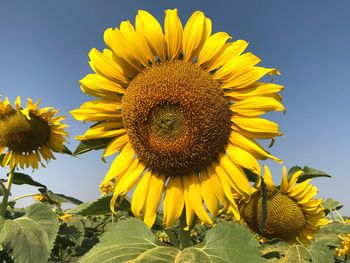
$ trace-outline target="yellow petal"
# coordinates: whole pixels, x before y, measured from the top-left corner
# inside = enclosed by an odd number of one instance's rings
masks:
[[[255,158],[247,151],[239,147],[233,145],[229,143],[226,148],[226,152],[227,154],[230,158],[235,163],[247,169],[260,176],[261,172],[261,169],[259,164]]]
[[[218,200],[226,207],[228,206],[228,201],[225,195],[222,184],[219,178],[215,172],[213,171],[215,170],[211,170],[211,174],[207,169],[208,179],[208,183],[212,188],[212,190],[215,194]]]
[[[187,191],[190,197],[190,201],[193,209],[200,220],[208,224],[212,224],[212,220],[211,219],[208,215],[203,206],[203,203],[201,189],[199,182],[198,176],[197,174],[193,174],[191,175],[187,175],[183,177],[183,182],[185,191]]]
[[[90,60],[91,60],[90,64],[93,68],[98,74],[102,75],[112,81],[114,81],[120,84],[126,84],[129,82],[125,75],[123,73],[123,69],[116,63],[110,58],[107,55],[100,52],[96,49],[94,48],[90,51],[89,56]]]
[[[299,198],[298,204],[301,204],[302,205],[306,203],[317,194],[318,190],[317,187],[313,186],[312,186],[310,190],[308,192],[301,196],[299,196],[300,200]]]
[[[145,210],[144,223],[150,228],[151,228],[155,221],[157,213],[157,211],[161,201],[163,190],[166,179],[164,175],[162,175],[152,174],[149,184],[149,188]]]
[[[280,159],[273,156],[263,149],[256,141],[245,136],[239,132],[233,131],[232,131],[229,138],[230,142],[234,145],[236,145],[241,148],[244,149],[250,153],[256,158],[261,160],[265,160],[269,158],[276,161],[280,163],[283,163]]]
[[[253,54],[249,52],[240,56],[234,57],[231,59],[218,70],[214,73],[213,78],[219,81],[223,81],[235,77],[233,76],[238,76],[243,73],[249,71],[250,68],[257,64],[261,61],[258,57]],[[224,82],[223,85],[226,85],[226,82]]]
[[[110,167],[102,183],[106,183],[119,176],[125,172],[127,170],[131,163],[134,157],[135,153],[130,143],[127,143],[121,151],[119,155],[115,158]]]
[[[118,28],[112,29],[113,28],[109,28],[105,30],[104,35],[104,40],[106,44],[116,55],[117,56],[121,58],[137,71],[141,71],[142,67],[140,61],[135,57],[135,53],[133,52],[135,48],[135,43],[131,43],[129,42],[130,38],[128,39]]]
[[[113,101],[107,100],[96,100],[92,101],[89,101],[82,104],[79,109],[77,109],[70,111],[71,115],[76,119],[82,121],[93,121],[91,122],[100,121],[115,121],[117,117],[121,117],[121,103]]]
[[[166,188],[163,206],[164,218],[164,223],[167,227],[171,227],[178,219],[181,215],[184,207],[184,192],[182,182],[182,180],[180,176],[176,176],[174,177],[170,177],[169,183],[168,184]]]
[[[185,208],[186,216],[186,222],[187,226],[185,228],[186,231],[189,230],[189,229],[192,224],[194,217],[194,212],[191,200],[191,197],[189,191],[189,187],[185,187],[185,181],[183,181],[184,193]]]
[[[244,88],[252,84],[260,79],[267,74],[275,74],[280,75],[280,74],[278,70],[274,68],[252,67],[251,68],[242,74],[238,74],[238,70],[228,77],[222,85],[221,87],[224,89],[239,89]]]
[[[289,188],[289,184],[287,176],[286,168],[287,167],[283,166],[282,175],[282,181],[280,185],[280,190],[282,193],[286,193],[288,188]]]
[[[289,186],[287,190],[288,194],[290,192],[296,183],[299,178],[303,173],[303,171],[301,170],[296,172],[292,175],[292,176],[289,182]]]
[[[16,105],[17,110],[20,110],[21,108],[21,97],[19,96],[18,95],[14,103],[15,107]]]
[[[120,31],[123,35],[127,44],[127,48],[131,51],[130,52],[136,60],[144,66],[149,68],[149,60],[151,63],[155,63],[155,59],[143,35],[138,32],[136,32],[133,26],[130,22],[131,21],[123,21],[120,25]]]
[[[217,166],[215,171],[219,176],[224,172],[219,170],[221,167],[225,169],[227,175],[231,180],[233,188],[236,192],[240,194],[243,198],[248,199],[250,198],[251,194],[251,187],[249,182],[243,170],[232,162],[229,157],[223,154],[221,154],[219,158],[219,164],[220,166]]]
[[[165,18],[164,25],[165,39],[167,44],[167,48],[168,60],[172,60],[178,57],[180,53],[181,49],[182,37],[183,33],[183,29],[181,21],[178,16],[178,12],[177,8],[172,10],[168,9],[169,10],[165,10]]]
[[[243,115],[252,117],[261,115],[271,111],[285,111],[285,108],[280,102],[273,98],[269,97],[252,97],[243,100],[239,102],[234,103],[230,108],[233,112]]]
[[[215,57],[208,63],[208,69],[209,71],[220,68],[221,67],[229,62],[233,58],[238,56],[245,50],[248,45],[247,41],[241,40],[237,40],[237,41],[230,43],[225,44],[223,52],[217,57]]]
[[[275,94],[284,89],[283,85],[279,85],[272,83],[268,83],[256,82],[244,88],[238,89],[228,90],[225,92],[225,96],[227,96],[233,99],[234,100],[241,100],[257,96],[259,97],[268,96],[272,94]]]
[[[207,27],[210,25],[206,21],[206,19],[203,13],[199,11],[195,11],[191,16],[187,22],[184,29],[182,43],[182,48],[184,55],[184,61],[192,61],[196,57],[203,46],[205,41],[208,36],[208,31],[211,30]]]
[[[119,195],[124,196],[128,193],[135,184],[145,169],[145,165],[141,162],[140,162],[136,159],[133,161],[136,163],[138,162],[136,169],[132,170],[129,169],[127,173],[118,180],[116,182],[114,192],[110,202],[110,207],[112,212],[115,213],[114,205],[116,200]],[[105,183],[105,181],[102,182]]]
[[[133,193],[131,205],[131,209],[133,213],[136,217],[141,217],[141,213],[143,210],[145,206],[149,189],[149,184],[152,174],[150,170],[147,170],[143,176],[142,177],[140,181],[137,185]]]
[[[125,134],[112,140],[107,146],[103,154],[103,157],[106,157],[114,154],[117,152],[129,142],[129,138],[128,138],[127,134]]]
[[[264,181],[266,185],[267,190],[271,192],[274,192],[275,190],[275,185],[274,185],[270,170],[269,169],[267,165],[264,165]]]
[[[223,32],[217,32],[208,38],[205,43],[199,54],[198,61],[197,60],[198,65],[201,65],[208,62],[210,64],[211,60],[216,57],[219,53],[222,53],[222,50],[227,40],[231,38],[227,33]]]
[[[279,130],[279,126],[275,123],[271,121],[262,118],[252,117],[244,117],[235,115],[231,117],[232,122],[240,128],[239,130],[245,135],[252,138],[264,139],[273,138],[273,137],[282,135],[282,134]]]
[[[214,191],[213,185],[210,184],[209,178],[207,173],[206,170],[204,170],[200,172],[200,177],[201,193],[203,197],[203,199],[206,205],[213,216],[216,217],[218,213],[218,204],[219,206],[218,200]]]
[[[80,82],[82,91],[90,95],[104,99],[113,99],[120,100],[122,95],[125,93],[125,89],[122,86],[115,82],[111,81],[100,75],[96,74],[87,74]]]
[[[164,62],[166,57],[166,44],[161,25],[159,23],[156,18],[146,11],[140,9],[136,18],[136,31],[144,36],[147,42],[153,53],[159,57],[160,61]]]
[[[97,125],[92,127],[86,131],[84,135],[74,137],[78,140],[88,140],[92,139],[109,138],[119,136],[125,134],[125,128],[124,130],[123,125],[122,121],[114,121],[110,122],[103,122]]]

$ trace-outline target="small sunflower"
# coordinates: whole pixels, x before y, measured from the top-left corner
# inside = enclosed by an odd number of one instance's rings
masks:
[[[58,112],[55,108],[49,107],[38,109],[40,100],[33,104],[32,99],[28,98],[26,108],[21,108],[21,100],[18,96],[15,102],[15,108],[12,107],[7,97],[4,101],[0,100],[0,155],[4,152],[6,148],[8,149],[1,164],[3,166],[9,165],[11,170],[18,165],[23,169],[30,167],[37,170],[39,162],[44,166],[40,159],[42,158],[47,162],[55,157],[51,151],[60,152],[64,150],[65,137],[69,135],[64,129],[68,125],[60,123],[66,117],[60,116],[55,116]]]
[[[176,9],[165,11],[164,32],[158,21],[148,12],[141,10],[137,14],[135,28],[129,20],[121,22],[120,27],[104,31],[104,40],[108,48],[100,52],[93,48],[89,54],[91,67],[95,74],[86,75],[81,81],[81,91],[98,98],[83,104],[71,113],[77,120],[96,122],[84,135],[77,136],[78,141],[106,138],[112,139],[104,151],[104,157],[118,153],[102,183],[113,181],[115,186],[111,206],[113,212],[117,196],[124,196],[136,185],[132,200],[132,210],[135,216],[142,217],[148,226],[152,226],[164,191],[164,223],[168,226],[173,225],[185,208],[186,214],[186,223],[190,226],[195,214],[203,222],[211,224],[212,220],[206,211],[205,205],[213,216],[217,216],[219,208],[233,202],[232,189],[246,196],[250,195],[251,188],[243,167],[259,175],[260,169],[257,159],[263,160],[270,158],[280,162],[280,160],[270,154],[257,143],[256,139],[273,139],[281,134],[277,124],[259,116],[270,111],[285,111],[279,93],[284,86],[258,81],[267,74],[280,74],[276,69],[256,66],[261,60],[250,52],[242,54],[249,43],[242,40],[228,42],[231,38],[226,32],[212,33],[212,22],[201,11],[195,11],[183,27]],[[232,211],[239,217],[237,206]]]
[[[350,256],[350,233],[346,234],[344,234],[339,236],[342,241],[342,242],[339,248],[336,249],[336,253],[338,257]]]
[[[292,175],[289,180],[287,179],[286,168],[283,168],[283,172],[281,185],[276,187],[273,182],[269,168],[265,166],[264,176],[267,192],[267,217],[262,234],[259,229],[262,218],[262,191],[260,181],[252,192],[254,192],[249,200],[242,199],[239,204],[241,215],[250,228],[257,233],[268,239],[279,238],[288,241],[298,241],[307,244],[313,239],[315,234],[319,231],[320,227],[327,223],[322,205],[322,199],[316,199],[312,198],[317,194],[317,188],[310,184],[311,179],[297,183],[298,178],[302,175],[303,171],[299,171]]]

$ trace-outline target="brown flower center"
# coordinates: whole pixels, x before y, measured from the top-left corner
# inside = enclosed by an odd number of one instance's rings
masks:
[[[274,193],[268,192],[267,201],[267,218],[262,233],[259,231],[262,218],[262,197],[261,192],[256,192],[248,203],[243,203],[240,208],[241,215],[250,228],[254,231],[269,239],[278,238],[285,240],[291,240],[298,236],[306,224],[306,219],[300,206],[292,199],[286,195],[279,192]]]
[[[4,145],[11,150],[18,153],[32,152],[32,151],[37,149],[48,141],[50,133],[50,127],[48,123],[37,117],[31,114],[31,120],[28,120],[25,115],[17,111],[16,112],[8,114],[4,116],[0,117],[0,145]]]
[[[146,69],[135,77],[127,89],[122,101],[123,115],[123,122],[130,140],[139,158],[156,171],[170,175],[180,175],[197,172],[208,165],[224,148],[230,133],[230,115],[229,102],[221,90],[219,85],[209,74],[194,64],[181,61],[175,61],[152,66]]]

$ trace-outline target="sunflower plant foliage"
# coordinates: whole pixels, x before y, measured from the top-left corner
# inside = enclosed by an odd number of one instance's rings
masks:
[[[350,222],[338,212],[342,207],[339,202],[329,199],[325,201],[317,197],[318,189],[311,183],[311,179],[331,177],[326,173],[309,167],[294,166],[289,171],[283,166],[280,185],[276,185],[268,167],[258,163],[268,159],[283,163],[259,144],[263,140],[270,140],[272,146],[276,137],[282,135],[277,124],[265,118],[265,112],[285,111],[280,93],[284,86],[270,82],[273,75],[280,75],[277,69],[260,66],[261,59],[246,50],[249,43],[243,40],[234,40],[225,32],[212,33],[212,21],[199,11],[194,12],[183,25],[176,9],[166,11],[163,25],[147,11],[139,10],[134,23],[123,21],[117,28],[108,28],[103,35],[106,48],[100,52],[94,48],[89,54],[92,72],[81,80],[81,90],[94,98],[70,112],[75,119],[93,124],[84,134],[76,137],[81,142],[73,154],[77,155],[93,150],[103,149],[103,160],[110,155],[114,158],[107,173],[99,186],[101,199],[84,203],[75,198],[54,192],[22,171],[26,168],[36,169],[54,158],[55,152],[72,154],[64,144],[68,136],[63,116],[57,116],[58,111],[51,107],[39,108],[39,103],[28,99],[25,107],[19,96],[12,105],[7,97],[0,101],[0,165],[10,172],[0,180],[0,262],[27,262],[31,263],[60,262],[178,262],[294,262],[347,262],[350,256]],[[38,188],[35,193],[15,197],[11,195],[11,186],[24,184]],[[32,197],[33,204],[25,208],[16,208],[17,199]],[[72,208],[62,209],[63,203],[70,203]]]

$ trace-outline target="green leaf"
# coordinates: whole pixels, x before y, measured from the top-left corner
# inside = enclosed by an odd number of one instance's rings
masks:
[[[350,233],[350,226],[349,224],[339,223],[331,223],[321,228],[320,232],[316,235],[315,239],[315,243],[319,244],[323,244],[329,246],[333,246],[335,247],[340,245],[341,241],[340,237],[339,239],[339,234]]]
[[[73,154],[74,156],[82,154],[88,152],[92,150],[99,150],[105,148],[107,148],[106,147],[112,139],[110,138],[105,138],[101,139],[96,139],[81,141],[80,143],[75,150]]]
[[[84,226],[81,220],[81,216],[73,216],[71,220],[61,225],[60,228],[59,234],[62,235],[69,240],[79,246],[81,245],[84,240]]]
[[[73,155],[73,151],[72,153],[71,150],[67,147],[65,145],[62,147],[64,147],[62,152],[69,155]]]
[[[294,174],[298,171],[302,170],[303,169],[299,166],[295,166],[291,167],[288,171],[288,175],[287,173],[288,176],[289,181],[293,174]]]
[[[46,188],[46,186],[32,179],[32,177],[26,174],[22,173],[15,172],[14,175],[12,183],[18,185],[23,185],[23,184]]]
[[[158,262],[156,261],[147,261],[147,258],[152,257],[152,255],[162,256],[163,254],[168,260],[164,262],[172,262],[174,261],[178,249],[164,246],[162,242],[159,241],[142,221],[131,217],[130,219],[116,223],[112,223],[108,229],[101,238],[100,242],[78,261],[84,263],[91,263],[108,261],[117,263],[118,262],[124,262],[137,259],[140,262]]]
[[[292,263],[326,263],[333,262],[333,257],[334,251],[332,252],[327,246],[318,244],[314,242],[307,246],[299,244],[293,244],[289,245],[288,243],[281,241],[277,242],[274,239],[273,241],[265,243],[262,247],[261,251],[264,257],[268,258],[269,262]],[[274,258],[270,256],[276,256]]]
[[[343,206],[339,204],[341,203],[340,202],[335,200],[331,198],[327,198],[323,203],[323,207],[327,210],[332,211],[340,209]]]
[[[300,183],[306,180],[319,177],[326,177],[331,178],[331,176],[325,172],[319,170],[306,166],[305,165],[303,169],[301,169],[305,172],[299,177],[297,182]]]
[[[83,202],[73,197],[67,196],[63,194],[53,193],[52,191],[48,190],[45,188],[40,188],[39,191],[43,194],[47,195],[50,199],[52,201],[56,203],[71,203],[77,205],[79,205],[83,203]]]
[[[213,262],[221,263],[262,262],[266,262],[259,254],[259,244],[254,235],[243,225],[234,223],[221,223],[208,231],[202,244],[198,246],[184,249],[176,258],[176,263],[193,262],[209,263]]]
[[[58,232],[58,223],[56,214],[52,212],[51,208],[48,206],[40,203],[36,203],[25,209],[25,215],[14,220],[8,220],[0,219],[0,242],[5,247],[13,250],[13,257],[15,262],[38,263],[47,262],[52,248]]]
[[[110,206],[110,200],[112,196],[113,195],[107,195],[103,197],[97,200],[98,201],[84,203],[80,205],[68,210],[67,213],[83,215],[83,216],[94,215],[102,215],[109,214],[111,213]],[[124,199],[119,206],[116,206],[116,210],[127,210],[129,211],[131,206],[129,201],[126,199]]]
[[[80,259],[79,263],[110,262],[126,262],[130,261],[135,262],[171,262],[182,263],[186,262],[217,263],[266,262],[259,254],[259,244],[255,237],[247,228],[240,224],[230,223],[223,223],[219,224],[212,229],[208,231],[203,243],[198,246],[186,248],[182,251],[173,247],[166,246],[158,240],[142,221],[131,217],[130,219],[111,224],[109,229],[103,235],[100,242],[85,255]]]

